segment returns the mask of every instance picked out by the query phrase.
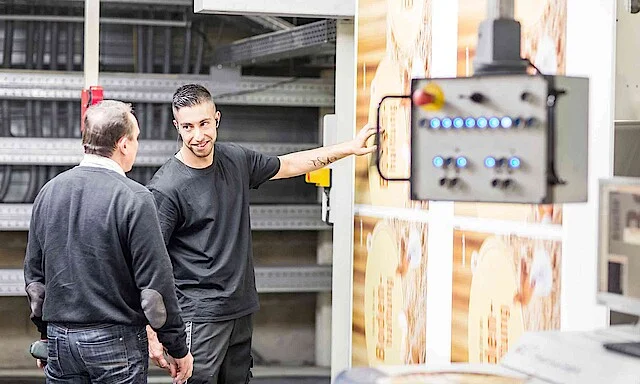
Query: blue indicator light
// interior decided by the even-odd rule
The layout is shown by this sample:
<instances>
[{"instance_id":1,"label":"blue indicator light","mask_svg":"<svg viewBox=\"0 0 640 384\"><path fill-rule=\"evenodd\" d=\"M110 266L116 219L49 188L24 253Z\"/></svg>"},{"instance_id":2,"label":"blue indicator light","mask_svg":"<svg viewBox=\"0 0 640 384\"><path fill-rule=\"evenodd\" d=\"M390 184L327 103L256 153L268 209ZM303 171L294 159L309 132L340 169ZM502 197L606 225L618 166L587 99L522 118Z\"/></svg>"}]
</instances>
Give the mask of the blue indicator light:
<instances>
[{"instance_id":1,"label":"blue indicator light","mask_svg":"<svg viewBox=\"0 0 640 384\"><path fill-rule=\"evenodd\" d=\"M522 124L522 120L521 118L517 118L513 120L513 125L516 127L520 126Z\"/></svg>"},{"instance_id":2,"label":"blue indicator light","mask_svg":"<svg viewBox=\"0 0 640 384\"><path fill-rule=\"evenodd\" d=\"M458 157L456 160L456 166L459 168L464 168L467 166L468 162L466 158L464 157Z\"/></svg>"},{"instance_id":3,"label":"blue indicator light","mask_svg":"<svg viewBox=\"0 0 640 384\"><path fill-rule=\"evenodd\" d=\"M486 157L484 163L487 168L491 168L495 167L496 163L496 159L494 157L488 156L490 157Z\"/></svg>"},{"instance_id":4,"label":"blue indicator light","mask_svg":"<svg viewBox=\"0 0 640 384\"><path fill-rule=\"evenodd\" d=\"M509 164L510 168L519 168L521 164L521 160L517 157L511 157L509 160Z\"/></svg>"},{"instance_id":5,"label":"blue indicator light","mask_svg":"<svg viewBox=\"0 0 640 384\"><path fill-rule=\"evenodd\" d=\"M453 126L456 128L462 128L464 124L464 120L462 118L458 117L453 120Z\"/></svg>"},{"instance_id":6,"label":"blue indicator light","mask_svg":"<svg viewBox=\"0 0 640 384\"><path fill-rule=\"evenodd\" d=\"M451 128L452 124L452 120L449 118L444 118L441 123L442 127L446 129Z\"/></svg>"},{"instance_id":7,"label":"blue indicator light","mask_svg":"<svg viewBox=\"0 0 640 384\"><path fill-rule=\"evenodd\" d=\"M496 127L497 129L500 124L500 120L496 117L493 117L489 119L489 125L490 127L495 129Z\"/></svg>"},{"instance_id":8,"label":"blue indicator light","mask_svg":"<svg viewBox=\"0 0 640 384\"><path fill-rule=\"evenodd\" d=\"M483 117L479 117L481 118L478 118L476 123L477 127L483 129L487 127L488 123L487 119Z\"/></svg>"},{"instance_id":9,"label":"blue indicator light","mask_svg":"<svg viewBox=\"0 0 640 384\"><path fill-rule=\"evenodd\" d=\"M474 119L470 117L465 120L465 126L468 128L472 128L474 127L476 123L475 119Z\"/></svg>"},{"instance_id":10,"label":"blue indicator light","mask_svg":"<svg viewBox=\"0 0 640 384\"><path fill-rule=\"evenodd\" d=\"M433 165L438 168L442 167L444 164L444 160L441 156L437 156L433 158Z\"/></svg>"},{"instance_id":11,"label":"blue indicator light","mask_svg":"<svg viewBox=\"0 0 640 384\"><path fill-rule=\"evenodd\" d=\"M501 120L501 124L503 128L509 128L512 126L513 122L511 118L509 117L503 117Z\"/></svg>"},{"instance_id":12,"label":"blue indicator light","mask_svg":"<svg viewBox=\"0 0 640 384\"><path fill-rule=\"evenodd\" d=\"M441 124L440 120L438 118L434 118L430 120L430 127L434 129L436 129L440 128Z\"/></svg>"}]
</instances>

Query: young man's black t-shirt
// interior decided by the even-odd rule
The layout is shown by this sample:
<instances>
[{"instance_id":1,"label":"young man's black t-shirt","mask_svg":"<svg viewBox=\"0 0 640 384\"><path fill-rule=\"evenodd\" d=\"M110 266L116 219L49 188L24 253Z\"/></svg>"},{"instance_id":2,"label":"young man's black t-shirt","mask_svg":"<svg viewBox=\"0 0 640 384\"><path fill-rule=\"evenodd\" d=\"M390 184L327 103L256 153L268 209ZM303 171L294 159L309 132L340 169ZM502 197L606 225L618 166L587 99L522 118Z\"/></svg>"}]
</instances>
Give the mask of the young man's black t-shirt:
<instances>
[{"instance_id":1,"label":"young man's black t-shirt","mask_svg":"<svg viewBox=\"0 0 640 384\"><path fill-rule=\"evenodd\" d=\"M256 311L259 307L258 296L256 291L252 252L249 195L250 188L257 188L279 172L280 164L278 157L261 154L235 144L215 143L213 165L203 169L196 169L187 166L174 157L168 160L155 175L148 185L155 198L162 230L173 266L178 298L185 321L222 321L241 317Z\"/></svg>"}]
</instances>

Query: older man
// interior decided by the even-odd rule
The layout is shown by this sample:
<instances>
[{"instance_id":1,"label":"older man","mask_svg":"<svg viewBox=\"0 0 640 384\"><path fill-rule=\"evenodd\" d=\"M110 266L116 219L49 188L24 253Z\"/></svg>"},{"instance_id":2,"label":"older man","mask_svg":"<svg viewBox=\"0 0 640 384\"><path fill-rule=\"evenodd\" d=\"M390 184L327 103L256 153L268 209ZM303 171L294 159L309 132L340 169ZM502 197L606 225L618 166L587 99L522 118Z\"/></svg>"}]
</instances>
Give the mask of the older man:
<instances>
[{"instance_id":1,"label":"older man","mask_svg":"<svg viewBox=\"0 0 640 384\"><path fill-rule=\"evenodd\" d=\"M153 196L145 187L127 178L124 173L131 170L136 157L140 130L128 104L107 100L89 108L85 116L85 130L82 137L85 155L80 165L55 177L42 188L34 202L24 269L26 289L31 307L31 317L44 339L48 339L48 358L45 370L48 383L87 383L92 382L147 383L148 359L148 343L145 327L148 323L157 333L178 366L177 381L183 382L191 376L193 358L187 349L185 327L179 311L170 261L163 240Z\"/></svg>"}]
</instances>

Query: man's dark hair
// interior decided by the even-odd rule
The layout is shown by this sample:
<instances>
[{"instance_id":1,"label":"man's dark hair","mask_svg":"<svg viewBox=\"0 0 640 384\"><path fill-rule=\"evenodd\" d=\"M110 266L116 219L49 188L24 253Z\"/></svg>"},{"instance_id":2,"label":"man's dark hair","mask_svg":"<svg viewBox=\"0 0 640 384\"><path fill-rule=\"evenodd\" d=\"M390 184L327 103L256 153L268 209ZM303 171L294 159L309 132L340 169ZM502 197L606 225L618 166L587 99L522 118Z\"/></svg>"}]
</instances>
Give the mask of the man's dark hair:
<instances>
[{"instance_id":1,"label":"man's dark hair","mask_svg":"<svg viewBox=\"0 0 640 384\"><path fill-rule=\"evenodd\" d=\"M186 84L177 89L173 96L172 103L172 108L174 115L180 109L186 107L191 107L208 102L213 103L212 95L205 87L198 84Z\"/></svg>"},{"instance_id":2,"label":"man's dark hair","mask_svg":"<svg viewBox=\"0 0 640 384\"><path fill-rule=\"evenodd\" d=\"M85 154L93 154L105 157L111 157L119 140L126 135L127 137L132 138L133 134L134 125L129 116L132 112L131 105L123 102L112 100L104 100L99 103L89 107L85 113L84 117L85 127L81 137Z\"/></svg>"}]
</instances>

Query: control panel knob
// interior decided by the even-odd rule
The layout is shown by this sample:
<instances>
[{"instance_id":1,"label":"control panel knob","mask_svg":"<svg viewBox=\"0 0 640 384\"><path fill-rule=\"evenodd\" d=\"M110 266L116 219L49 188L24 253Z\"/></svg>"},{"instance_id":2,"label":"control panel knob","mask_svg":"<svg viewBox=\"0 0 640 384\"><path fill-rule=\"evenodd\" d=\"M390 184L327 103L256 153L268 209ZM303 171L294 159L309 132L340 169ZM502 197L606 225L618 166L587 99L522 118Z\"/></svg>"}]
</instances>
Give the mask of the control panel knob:
<instances>
[{"instance_id":1,"label":"control panel knob","mask_svg":"<svg viewBox=\"0 0 640 384\"><path fill-rule=\"evenodd\" d=\"M483 103L486 99L486 97L482 94L478 92L475 92L469 97L473 102L478 103Z\"/></svg>"},{"instance_id":2,"label":"control panel knob","mask_svg":"<svg viewBox=\"0 0 640 384\"><path fill-rule=\"evenodd\" d=\"M526 91L522 93L520 97L522 101L526 102L530 102L533 100L533 96L530 92L526 92Z\"/></svg>"},{"instance_id":3,"label":"control panel knob","mask_svg":"<svg viewBox=\"0 0 640 384\"><path fill-rule=\"evenodd\" d=\"M504 189L508 188L512 185L512 181L511 179L507 179L502 181L502 186Z\"/></svg>"},{"instance_id":4,"label":"control panel knob","mask_svg":"<svg viewBox=\"0 0 640 384\"><path fill-rule=\"evenodd\" d=\"M459 180L458 178L453 178L449 180L449 185L450 187L454 187L458 184Z\"/></svg>"},{"instance_id":5,"label":"control panel knob","mask_svg":"<svg viewBox=\"0 0 640 384\"><path fill-rule=\"evenodd\" d=\"M493 179L491 182L492 187L496 188L497 187L501 184L501 181L498 179Z\"/></svg>"},{"instance_id":6,"label":"control panel knob","mask_svg":"<svg viewBox=\"0 0 640 384\"><path fill-rule=\"evenodd\" d=\"M447 182L447 179L445 178L441 178L439 181L440 186L444 186Z\"/></svg>"}]
</instances>

